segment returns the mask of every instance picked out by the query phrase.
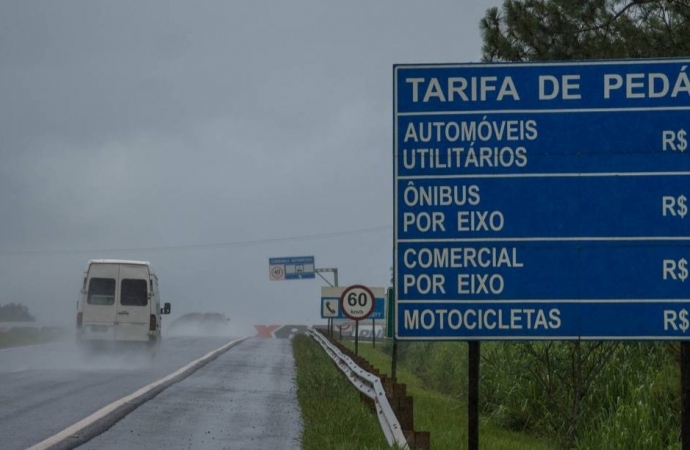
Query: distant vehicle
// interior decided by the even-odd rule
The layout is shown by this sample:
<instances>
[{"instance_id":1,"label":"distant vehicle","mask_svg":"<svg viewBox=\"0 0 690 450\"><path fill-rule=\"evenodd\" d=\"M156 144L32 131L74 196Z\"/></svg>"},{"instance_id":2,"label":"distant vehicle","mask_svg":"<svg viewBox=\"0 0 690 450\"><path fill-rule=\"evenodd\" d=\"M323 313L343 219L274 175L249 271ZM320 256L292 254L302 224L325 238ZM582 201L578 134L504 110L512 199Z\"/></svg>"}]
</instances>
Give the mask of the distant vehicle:
<instances>
[{"instance_id":1,"label":"distant vehicle","mask_svg":"<svg viewBox=\"0 0 690 450\"><path fill-rule=\"evenodd\" d=\"M133 347L146 349L152 357L159 349L161 338L161 314L170 314L171 304L166 302L161 310L157 275L149 262L118 260L89 260L84 276L77 314L77 338L79 345L88 350L93 350L110 347L121 348Z\"/></svg>"},{"instance_id":2,"label":"distant vehicle","mask_svg":"<svg viewBox=\"0 0 690 450\"><path fill-rule=\"evenodd\" d=\"M194 312L185 314L174 321L167 330L170 334L178 335L199 336L213 336L226 335L230 333L229 324L231 320L221 313L209 313Z\"/></svg>"}]
</instances>

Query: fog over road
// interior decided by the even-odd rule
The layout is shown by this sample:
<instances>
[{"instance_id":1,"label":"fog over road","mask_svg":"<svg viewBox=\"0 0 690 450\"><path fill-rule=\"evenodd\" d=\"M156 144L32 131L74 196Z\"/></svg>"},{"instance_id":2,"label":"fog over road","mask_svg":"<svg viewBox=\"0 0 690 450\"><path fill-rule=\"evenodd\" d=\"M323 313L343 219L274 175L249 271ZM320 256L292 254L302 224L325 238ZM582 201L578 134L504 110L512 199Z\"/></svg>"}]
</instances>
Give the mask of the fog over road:
<instances>
[{"instance_id":1,"label":"fog over road","mask_svg":"<svg viewBox=\"0 0 690 450\"><path fill-rule=\"evenodd\" d=\"M128 415L102 436L85 444L83 448L264 448L262 442L281 442L276 448L297 448L301 426L294 386L294 364L289 340L258 339L252 338L239 344L181 382L173 385ZM83 357L72 342L0 350L0 447L10 450L27 448L48 438L110 404L163 377L231 341L236 337L174 337L163 340L160 354L153 363L138 355Z\"/></svg>"}]
</instances>

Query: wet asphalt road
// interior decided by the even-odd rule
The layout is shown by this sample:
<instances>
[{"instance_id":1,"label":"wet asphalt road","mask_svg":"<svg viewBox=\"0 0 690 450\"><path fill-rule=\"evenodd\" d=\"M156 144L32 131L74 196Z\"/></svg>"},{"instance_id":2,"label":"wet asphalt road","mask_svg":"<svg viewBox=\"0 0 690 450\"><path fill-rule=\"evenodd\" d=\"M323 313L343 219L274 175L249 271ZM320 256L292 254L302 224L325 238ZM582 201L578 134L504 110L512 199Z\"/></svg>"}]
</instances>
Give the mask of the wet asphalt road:
<instances>
[{"instance_id":1,"label":"wet asphalt road","mask_svg":"<svg viewBox=\"0 0 690 450\"><path fill-rule=\"evenodd\" d=\"M86 449L214 449L262 450L267 449L300 449L299 439L302 428L294 381L294 366L290 340L251 338L235 347L188 378L169 388L131 413L107 431L79 448Z\"/></svg>"},{"instance_id":2,"label":"wet asphalt road","mask_svg":"<svg viewBox=\"0 0 690 450\"><path fill-rule=\"evenodd\" d=\"M290 439L298 439L301 428L293 384L293 363L289 340L263 339L252 338L231 349L185 380L172 386L122 420L103 436L86 444L83 448L269 448L262 444L252 447L253 439L264 436L264 443L276 438L273 429L281 433L281 444L272 448L290 448ZM119 355L86 359L78 353L74 344L69 342L0 351L0 448L9 450L27 448L57 433L103 407L167 375L194 360L236 338L182 337L164 339L159 356L153 364L140 355ZM275 402L279 405L273 412L266 409ZM258 423L261 433L253 435ZM280 420L285 420L285 430L281 429ZM122 437L122 433L129 433L128 440ZM118 429L130 426L118 435ZM218 446L210 445L214 442L223 442ZM271 420L263 425L261 420ZM204 446L207 438L211 444Z\"/></svg>"}]
</instances>

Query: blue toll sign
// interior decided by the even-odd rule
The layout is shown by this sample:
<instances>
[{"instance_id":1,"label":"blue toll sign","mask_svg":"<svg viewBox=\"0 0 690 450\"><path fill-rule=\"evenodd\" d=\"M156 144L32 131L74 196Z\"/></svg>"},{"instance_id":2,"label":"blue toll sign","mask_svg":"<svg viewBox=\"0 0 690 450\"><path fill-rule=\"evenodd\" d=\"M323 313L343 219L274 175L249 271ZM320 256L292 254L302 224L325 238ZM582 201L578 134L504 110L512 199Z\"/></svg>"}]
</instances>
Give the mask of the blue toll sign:
<instances>
[{"instance_id":1,"label":"blue toll sign","mask_svg":"<svg viewBox=\"0 0 690 450\"><path fill-rule=\"evenodd\" d=\"M274 281L279 280L311 279L315 278L315 264L313 256L302 256L298 257L291 257L269 258L269 279Z\"/></svg>"},{"instance_id":2,"label":"blue toll sign","mask_svg":"<svg viewBox=\"0 0 690 450\"><path fill-rule=\"evenodd\" d=\"M690 339L690 291L686 286L690 256L690 220L687 216L690 193L690 154L687 135L690 130L690 59L668 59L547 63L418 65L394 65L394 250L396 336L401 339L421 340L582 339Z\"/></svg>"}]
</instances>

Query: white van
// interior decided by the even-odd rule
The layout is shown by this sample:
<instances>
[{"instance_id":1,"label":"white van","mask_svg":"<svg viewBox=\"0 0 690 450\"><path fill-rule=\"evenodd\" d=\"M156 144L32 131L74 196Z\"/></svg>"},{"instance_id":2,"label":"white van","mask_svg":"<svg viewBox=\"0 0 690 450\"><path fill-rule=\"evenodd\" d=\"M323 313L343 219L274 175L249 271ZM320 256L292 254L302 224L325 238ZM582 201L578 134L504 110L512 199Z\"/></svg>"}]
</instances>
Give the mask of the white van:
<instances>
[{"instance_id":1,"label":"white van","mask_svg":"<svg viewBox=\"0 0 690 450\"><path fill-rule=\"evenodd\" d=\"M170 304L166 303L161 310L158 279L150 262L118 260L89 260L85 271L77 315L77 335L78 343L90 350L97 347L114 345L120 347L128 345L143 346L152 353L156 353L160 345L161 335L161 314L170 314Z\"/></svg>"}]
</instances>

